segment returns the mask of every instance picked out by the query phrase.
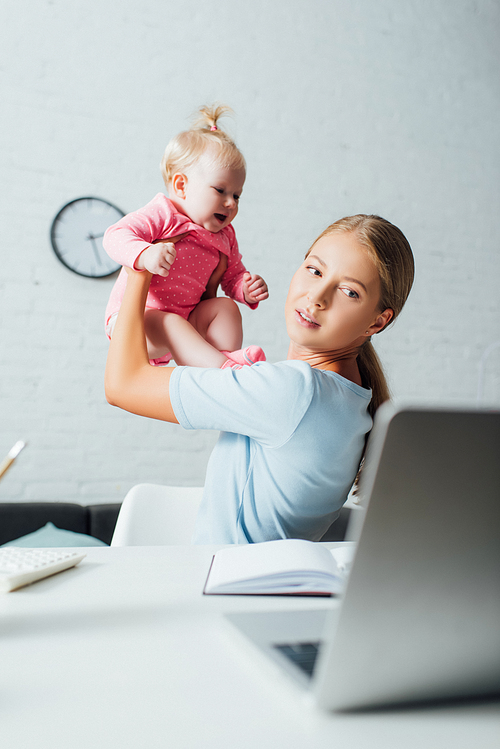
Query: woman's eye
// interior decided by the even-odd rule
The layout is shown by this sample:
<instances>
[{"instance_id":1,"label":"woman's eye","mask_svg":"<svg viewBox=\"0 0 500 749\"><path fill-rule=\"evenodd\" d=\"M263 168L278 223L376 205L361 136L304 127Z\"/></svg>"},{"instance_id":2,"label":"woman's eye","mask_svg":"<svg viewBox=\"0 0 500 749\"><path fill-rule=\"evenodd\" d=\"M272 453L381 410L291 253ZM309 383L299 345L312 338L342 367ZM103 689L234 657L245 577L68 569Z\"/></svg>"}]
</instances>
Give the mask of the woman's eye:
<instances>
[{"instance_id":1,"label":"woman's eye","mask_svg":"<svg viewBox=\"0 0 500 749\"><path fill-rule=\"evenodd\" d=\"M347 296L350 298L356 299L359 298L359 294L355 291L349 288L345 288L341 287L342 292Z\"/></svg>"},{"instance_id":2,"label":"woman's eye","mask_svg":"<svg viewBox=\"0 0 500 749\"><path fill-rule=\"evenodd\" d=\"M321 272L316 268L313 266L307 266L307 270L309 271L311 275L317 276L321 276Z\"/></svg>"}]
</instances>

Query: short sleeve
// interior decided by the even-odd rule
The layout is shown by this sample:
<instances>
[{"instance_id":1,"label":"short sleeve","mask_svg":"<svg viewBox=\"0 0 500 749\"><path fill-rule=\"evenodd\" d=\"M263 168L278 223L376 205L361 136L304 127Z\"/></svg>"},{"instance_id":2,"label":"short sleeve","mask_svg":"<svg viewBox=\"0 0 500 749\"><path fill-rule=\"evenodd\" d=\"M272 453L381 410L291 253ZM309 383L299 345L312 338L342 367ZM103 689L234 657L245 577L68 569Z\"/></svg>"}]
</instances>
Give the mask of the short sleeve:
<instances>
[{"instance_id":1,"label":"short sleeve","mask_svg":"<svg viewBox=\"0 0 500 749\"><path fill-rule=\"evenodd\" d=\"M239 370L227 369L203 369L187 367L179 367L175 369L170 380L170 396L175 415L182 426L187 429L212 429L244 435L253 439L266 447L278 447L284 444L293 434L308 408L314 393L314 383L309 365L302 362L283 362L275 365L263 362Z\"/></svg>"}]
</instances>

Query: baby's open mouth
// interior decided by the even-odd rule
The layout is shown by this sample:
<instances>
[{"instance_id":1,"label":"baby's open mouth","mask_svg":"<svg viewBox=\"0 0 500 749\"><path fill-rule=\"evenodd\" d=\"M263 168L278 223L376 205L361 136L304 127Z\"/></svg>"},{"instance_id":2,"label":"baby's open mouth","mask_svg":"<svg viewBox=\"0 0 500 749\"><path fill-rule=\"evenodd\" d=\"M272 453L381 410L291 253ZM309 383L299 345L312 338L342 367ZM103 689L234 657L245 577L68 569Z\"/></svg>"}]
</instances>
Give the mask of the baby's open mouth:
<instances>
[{"instance_id":1,"label":"baby's open mouth","mask_svg":"<svg viewBox=\"0 0 500 749\"><path fill-rule=\"evenodd\" d=\"M224 222L227 218L228 217L224 215L219 213L214 213L215 217L220 223L224 223Z\"/></svg>"}]
</instances>

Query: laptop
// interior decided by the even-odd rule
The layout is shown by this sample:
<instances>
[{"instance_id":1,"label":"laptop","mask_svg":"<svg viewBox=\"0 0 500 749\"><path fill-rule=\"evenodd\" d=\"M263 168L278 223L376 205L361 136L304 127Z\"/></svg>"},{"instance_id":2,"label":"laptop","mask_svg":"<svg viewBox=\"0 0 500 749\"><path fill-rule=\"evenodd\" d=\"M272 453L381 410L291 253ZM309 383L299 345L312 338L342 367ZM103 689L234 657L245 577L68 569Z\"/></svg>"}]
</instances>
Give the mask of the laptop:
<instances>
[{"instance_id":1,"label":"laptop","mask_svg":"<svg viewBox=\"0 0 500 749\"><path fill-rule=\"evenodd\" d=\"M345 591L332 609L272 612L243 612L226 615L231 624L287 674L301 684L320 708L339 711L500 693L500 411L396 407L386 404L378 410L370 438L360 490L364 509L353 511L348 535L357 545Z\"/></svg>"}]
</instances>

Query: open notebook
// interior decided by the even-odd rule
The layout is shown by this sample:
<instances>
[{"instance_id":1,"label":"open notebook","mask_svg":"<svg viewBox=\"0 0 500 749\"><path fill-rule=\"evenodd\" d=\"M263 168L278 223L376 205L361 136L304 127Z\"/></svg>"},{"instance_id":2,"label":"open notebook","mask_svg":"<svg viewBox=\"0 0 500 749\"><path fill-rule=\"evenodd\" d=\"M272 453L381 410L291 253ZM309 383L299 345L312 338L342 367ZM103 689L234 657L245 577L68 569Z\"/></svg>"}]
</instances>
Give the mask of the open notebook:
<instances>
[{"instance_id":1,"label":"open notebook","mask_svg":"<svg viewBox=\"0 0 500 749\"><path fill-rule=\"evenodd\" d=\"M261 543L227 547L215 552L204 589L204 595L295 595L328 596L340 594L344 587L347 572L354 553L354 545L346 545L340 548L329 549L322 545L305 540L295 539L284 539Z\"/></svg>"}]
</instances>

